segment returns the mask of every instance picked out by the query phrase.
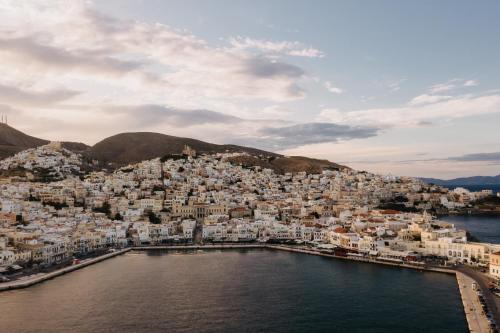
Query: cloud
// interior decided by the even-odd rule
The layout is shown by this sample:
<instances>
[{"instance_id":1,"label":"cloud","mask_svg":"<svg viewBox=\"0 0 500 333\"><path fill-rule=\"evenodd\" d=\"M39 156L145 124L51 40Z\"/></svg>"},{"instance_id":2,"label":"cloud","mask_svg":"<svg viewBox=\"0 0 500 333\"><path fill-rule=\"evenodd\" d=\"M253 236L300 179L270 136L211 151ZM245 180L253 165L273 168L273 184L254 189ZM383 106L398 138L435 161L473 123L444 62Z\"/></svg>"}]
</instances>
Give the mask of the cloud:
<instances>
[{"instance_id":1,"label":"cloud","mask_svg":"<svg viewBox=\"0 0 500 333\"><path fill-rule=\"evenodd\" d=\"M306 47L301 43L297 41L292 42L288 41L273 42L273 41L264 40L238 36L238 37L228 39L233 51L234 50L240 51L243 50L255 50L273 55L284 55L300 57L317 58L321 58L325 56L323 52L317 49L310 47Z\"/></svg>"},{"instance_id":2,"label":"cloud","mask_svg":"<svg viewBox=\"0 0 500 333\"><path fill-rule=\"evenodd\" d=\"M256 77L265 78L281 77L288 78L298 78L304 75L304 71L300 68L296 66L284 63L277 62L263 57L255 57L247 60L244 67L243 71L252 75Z\"/></svg>"},{"instance_id":3,"label":"cloud","mask_svg":"<svg viewBox=\"0 0 500 333\"><path fill-rule=\"evenodd\" d=\"M467 80L459 78L455 78L443 83L441 83L435 84L430 87L429 86L429 91L431 94L440 93L451 91L459 88L466 87L473 87L479 85L479 82L476 80Z\"/></svg>"},{"instance_id":4,"label":"cloud","mask_svg":"<svg viewBox=\"0 0 500 333\"><path fill-rule=\"evenodd\" d=\"M453 96L437 95L433 95L423 94L413 98L409 103L409 105L415 105L430 104L439 102L453 98L451 97Z\"/></svg>"},{"instance_id":5,"label":"cloud","mask_svg":"<svg viewBox=\"0 0 500 333\"><path fill-rule=\"evenodd\" d=\"M22 112L23 111L14 108L9 105L4 104L0 104L0 114L5 115L16 115Z\"/></svg>"},{"instance_id":6,"label":"cloud","mask_svg":"<svg viewBox=\"0 0 500 333\"><path fill-rule=\"evenodd\" d=\"M60 102L65 101L79 94L77 91L63 89L42 91L36 90L27 90L12 86L6 85L0 83L0 103L7 103L16 105L27 106L45 107L56 104Z\"/></svg>"},{"instance_id":7,"label":"cloud","mask_svg":"<svg viewBox=\"0 0 500 333\"><path fill-rule=\"evenodd\" d=\"M311 144L349 140L372 137L378 135L378 129L371 127L356 127L331 123L307 123L281 127L263 127L258 131L259 137L241 138L237 140L245 144L252 143L258 147L265 149L278 150L288 149Z\"/></svg>"},{"instance_id":8,"label":"cloud","mask_svg":"<svg viewBox=\"0 0 500 333\"><path fill-rule=\"evenodd\" d=\"M209 110L186 110L156 105L139 105L137 106L115 106L103 107L104 112L110 113L114 115L120 115L129 119L129 121L141 126L147 126L165 123L171 126L194 126L206 124L234 124L245 121L244 119Z\"/></svg>"},{"instance_id":9,"label":"cloud","mask_svg":"<svg viewBox=\"0 0 500 333\"><path fill-rule=\"evenodd\" d=\"M456 86L455 84L451 83L441 83L439 84L435 84L430 87L429 90L432 93L439 93L448 91L453 90Z\"/></svg>"},{"instance_id":10,"label":"cloud","mask_svg":"<svg viewBox=\"0 0 500 333\"><path fill-rule=\"evenodd\" d=\"M322 57L322 53L316 49L303 47L299 42L268 42L245 39L240 40L241 47L236 51L235 46L225 47L212 46L206 41L191 34L162 24L120 19L106 15L96 10L90 1L72 1L69 5L66 1L49 0L42 3L36 1L30 2L8 1L2 4L2 20L0 24L0 70L12 80L30 84L36 82L47 87L62 80L69 84L80 84L84 75L94 83L106 86L107 91L118 88L134 91L135 95L145 95L162 99L168 98L168 104L181 104L188 100L206 101L216 99L254 99L276 101L286 101L304 98L306 94L299 81L305 76L304 70L296 65L277 59L274 55L284 53L291 56ZM23 68L16 72L10 68ZM116 80L116 76L124 79Z\"/></svg>"},{"instance_id":11,"label":"cloud","mask_svg":"<svg viewBox=\"0 0 500 333\"><path fill-rule=\"evenodd\" d=\"M472 87L480 85L478 84L480 83L476 80L468 80L466 81L465 81L463 85L466 87Z\"/></svg>"},{"instance_id":12,"label":"cloud","mask_svg":"<svg viewBox=\"0 0 500 333\"><path fill-rule=\"evenodd\" d=\"M34 36L30 36L22 38L0 39L0 52L9 53L16 57L20 57L18 61L30 61L35 62L42 66L47 66L52 69L63 70L82 69L97 74L102 73L116 75L122 75L140 68L141 64L137 62L119 60L111 57L93 54L88 51L82 50L71 52L67 50L41 44L35 40Z\"/></svg>"},{"instance_id":13,"label":"cloud","mask_svg":"<svg viewBox=\"0 0 500 333\"><path fill-rule=\"evenodd\" d=\"M453 157L449 157L448 160L461 161L475 161L492 162L496 161L500 162L500 152L494 152L492 153L477 153L467 154L460 156Z\"/></svg>"},{"instance_id":14,"label":"cloud","mask_svg":"<svg viewBox=\"0 0 500 333\"><path fill-rule=\"evenodd\" d=\"M387 83L387 87L389 88L391 92L396 92L400 90L401 88L402 83L403 83L408 79L399 79L401 80L392 81Z\"/></svg>"},{"instance_id":15,"label":"cloud","mask_svg":"<svg viewBox=\"0 0 500 333\"><path fill-rule=\"evenodd\" d=\"M437 98L437 101L433 103L430 101L431 97L421 97L413 100L407 105L399 107L385 108L379 108L342 112L335 109L326 109L321 111L320 115L323 119L327 119L332 122L343 124L358 125L366 125L382 127L398 127L419 126L426 124L445 121L460 118L500 112L500 94L490 94L488 95L463 95L450 98ZM424 100L430 103L420 103Z\"/></svg>"},{"instance_id":16,"label":"cloud","mask_svg":"<svg viewBox=\"0 0 500 333\"><path fill-rule=\"evenodd\" d=\"M337 94L341 94L345 91L344 90L340 88L333 85L330 81L326 81L324 84L324 87L329 91L332 93Z\"/></svg>"}]
</instances>

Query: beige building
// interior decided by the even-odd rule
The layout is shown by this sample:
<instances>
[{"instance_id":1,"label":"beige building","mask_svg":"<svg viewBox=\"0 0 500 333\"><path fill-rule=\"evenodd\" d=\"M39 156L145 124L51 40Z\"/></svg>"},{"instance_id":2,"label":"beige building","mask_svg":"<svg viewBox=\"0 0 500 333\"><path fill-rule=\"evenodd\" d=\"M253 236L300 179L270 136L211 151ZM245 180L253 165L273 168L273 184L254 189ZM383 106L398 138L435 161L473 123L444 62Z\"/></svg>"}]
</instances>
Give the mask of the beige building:
<instances>
[{"instance_id":1,"label":"beige building","mask_svg":"<svg viewBox=\"0 0 500 333\"><path fill-rule=\"evenodd\" d=\"M173 215L180 216L184 218L194 218L200 221L206 217L212 215L225 215L229 212L226 205L213 204L191 203L187 205L180 205L174 204L172 207L172 211Z\"/></svg>"},{"instance_id":2,"label":"beige building","mask_svg":"<svg viewBox=\"0 0 500 333\"><path fill-rule=\"evenodd\" d=\"M490 256L490 274L495 277L498 278L500 278L500 251L498 252L492 253Z\"/></svg>"}]
</instances>

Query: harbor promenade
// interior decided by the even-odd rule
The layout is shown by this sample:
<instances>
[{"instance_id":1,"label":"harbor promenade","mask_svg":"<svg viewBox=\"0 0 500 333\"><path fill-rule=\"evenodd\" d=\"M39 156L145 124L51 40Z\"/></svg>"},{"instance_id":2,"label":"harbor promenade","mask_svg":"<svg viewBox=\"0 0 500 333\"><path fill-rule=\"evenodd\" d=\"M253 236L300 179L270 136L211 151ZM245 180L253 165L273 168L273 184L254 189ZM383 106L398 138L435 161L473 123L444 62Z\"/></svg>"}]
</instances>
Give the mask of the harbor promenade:
<instances>
[{"instance_id":1,"label":"harbor promenade","mask_svg":"<svg viewBox=\"0 0 500 333\"><path fill-rule=\"evenodd\" d=\"M473 283L477 283L475 280L461 272L456 271L456 275L458 284L470 332L473 333L484 333L491 332L489 324L486 316L483 310L476 290L473 290Z\"/></svg>"}]
</instances>

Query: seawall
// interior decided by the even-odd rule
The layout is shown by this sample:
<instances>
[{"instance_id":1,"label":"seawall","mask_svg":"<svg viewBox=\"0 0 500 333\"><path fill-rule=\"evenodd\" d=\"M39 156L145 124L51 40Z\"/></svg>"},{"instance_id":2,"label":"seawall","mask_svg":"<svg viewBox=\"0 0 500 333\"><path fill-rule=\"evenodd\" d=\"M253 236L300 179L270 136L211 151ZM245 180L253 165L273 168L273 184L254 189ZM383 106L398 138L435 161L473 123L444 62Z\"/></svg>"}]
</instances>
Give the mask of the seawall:
<instances>
[{"instance_id":1,"label":"seawall","mask_svg":"<svg viewBox=\"0 0 500 333\"><path fill-rule=\"evenodd\" d=\"M131 250L127 247L126 249L118 250L115 252L109 253L95 258L89 259L81 263L59 269L49 273L44 274L42 273L34 277L29 278L22 280L18 280L4 283L0 283L0 291L4 291L9 290L25 288L39 283L68 273L82 268L102 261L122 254Z\"/></svg>"},{"instance_id":2,"label":"seawall","mask_svg":"<svg viewBox=\"0 0 500 333\"><path fill-rule=\"evenodd\" d=\"M266 248L285 251L303 253L315 255L332 258L351 261L361 262L375 264L383 265L395 267L408 268L421 271L429 271L442 273L449 274L455 274L454 270L445 268L433 267L419 266L401 263L397 263L387 262L373 259L350 257L346 257L338 256L331 254L319 252L317 251L278 245L266 245Z\"/></svg>"}]
</instances>

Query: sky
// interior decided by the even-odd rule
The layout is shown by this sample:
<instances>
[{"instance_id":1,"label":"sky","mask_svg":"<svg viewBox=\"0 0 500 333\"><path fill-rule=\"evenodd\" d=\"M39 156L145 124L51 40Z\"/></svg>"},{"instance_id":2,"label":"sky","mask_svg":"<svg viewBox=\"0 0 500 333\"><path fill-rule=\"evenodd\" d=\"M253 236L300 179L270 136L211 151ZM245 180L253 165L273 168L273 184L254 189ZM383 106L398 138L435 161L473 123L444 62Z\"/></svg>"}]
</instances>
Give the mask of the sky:
<instances>
[{"instance_id":1,"label":"sky","mask_svg":"<svg viewBox=\"0 0 500 333\"><path fill-rule=\"evenodd\" d=\"M31 135L53 140L77 141L92 144L120 132L148 131L199 139L215 143L230 143L250 146L286 154L323 158L359 169L385 174L445 178L500 174L500 13L500 1L335 1L261 0L255 1L215 0L108 0L90 1L42 0L32 1L0 0L0 113L8 116L9 124Z\"/></svg>"}]
</instances>

